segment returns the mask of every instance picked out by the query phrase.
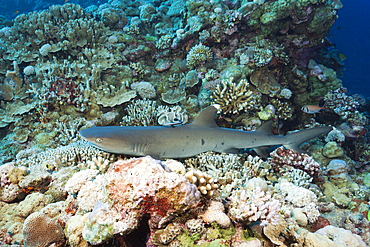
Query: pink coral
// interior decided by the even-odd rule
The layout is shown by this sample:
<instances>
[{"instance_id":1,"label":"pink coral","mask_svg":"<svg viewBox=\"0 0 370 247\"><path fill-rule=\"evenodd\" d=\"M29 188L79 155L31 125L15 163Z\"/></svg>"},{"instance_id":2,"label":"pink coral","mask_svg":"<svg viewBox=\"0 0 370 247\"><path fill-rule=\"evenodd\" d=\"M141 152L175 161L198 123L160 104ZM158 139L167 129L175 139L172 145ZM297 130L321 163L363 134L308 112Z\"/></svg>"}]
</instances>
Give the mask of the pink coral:
<instances>
[{"instance_id":1,"label":"pink coral","mask_svg":"<svg viewBox=\"0 0 370 247\"><path fill-rule=\"evenodd\" d=\"M295 150L289 149L285 149L284 147L280 147L274 151L270 154L272 158L269 158L269 163L273 164L275 170L279 171L280 168L284 166L293 167L304 171L308 173L311 177L318 178L320 169L320 165L313 158L306 154L301 154Z\"/></svg>"},{"instance_id":2,"label":"pink coral","mask_svg":"<svg viewBox=\"0 0 370 247\"><path fill-rule=\"evenodd\" d=\"M104 189L108 195L108 203L101 207L95 207L94 210L90 215L83 232L84 239L92 244L97 244L102 242L109 238L114 234L127 234L138 227L141 219L144 215L150 215L149 225L151 229L159 228L173 217L197 206L200 201L200 193L196 187L187 181L186 177L180 175L172 172L159 161L147 156L148 157L135 158L128 160L120 160L112 164L105 176L107 183Z\"/></svg>"},{"instance_id":3,"label":"pink coral","mask_svg":"<svg viewBox=\"0 0 370 247\"><path fill-rule=\"evenodd\" d=\"M9 173L15 168L14 163L10 162L0 166L0 201L9 202L11 202L15 200L21 195L23 191L22 189L17 183L13 183L9 178Z\"/></svg>"}]
</instances>

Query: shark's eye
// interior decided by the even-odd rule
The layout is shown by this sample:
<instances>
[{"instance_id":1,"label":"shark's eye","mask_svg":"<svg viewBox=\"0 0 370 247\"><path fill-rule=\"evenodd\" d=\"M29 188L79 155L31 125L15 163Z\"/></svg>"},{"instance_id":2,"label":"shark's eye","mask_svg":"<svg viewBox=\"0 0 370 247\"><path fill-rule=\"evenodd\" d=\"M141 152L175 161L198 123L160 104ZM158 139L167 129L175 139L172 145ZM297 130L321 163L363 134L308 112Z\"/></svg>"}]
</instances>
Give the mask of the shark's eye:
<instances>
[{"instance_id":1,"label":"shark's eye","mask_svg":"<svg viewBox=\"0 0 370 247\"><path fill-rule=\"evenodd\" d=\"M101 143L103 140L101 138L97 138L94 140L98 143Z\"/></svg>"}]
</instances>

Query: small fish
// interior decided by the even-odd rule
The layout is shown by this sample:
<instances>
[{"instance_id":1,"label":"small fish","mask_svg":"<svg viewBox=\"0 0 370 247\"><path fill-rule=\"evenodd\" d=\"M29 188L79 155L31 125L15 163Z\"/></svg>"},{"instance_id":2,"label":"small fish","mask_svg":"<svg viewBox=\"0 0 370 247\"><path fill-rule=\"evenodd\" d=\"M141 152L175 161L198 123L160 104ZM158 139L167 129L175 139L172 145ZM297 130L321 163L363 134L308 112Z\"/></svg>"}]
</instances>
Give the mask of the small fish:
<instances>
[{"instance_id":1,"label":"small fish","mask_svg":"<svg viewBox=\"0 0 370 247\"><path fill-rule=\"evenodd\" d=\"M15 10L14 13L14 14L18 14L19 12L19 10Z\"/></svg>"},{"instance_id":2,"label":"small fish","mask_svg":"<svg viewBox=\"0 0 370 247\"><path fill-rule=\"evenodd\" d=\"M320 111L324 109L327 110L329 109L325 107L325 105L321 107L322 106L316 105L306 105L301 108L301 109L303 112L311 114L320 113Z\"/></svg>"},{"instance_id":3,"label":"small fish","mask_svg":"<svg viewBox=\"0 0 370 247\"><path fill-rule=\"evenodd\" d=\"M65 0L64 3L67 3L68 1L69 0Z\"/></svg>"},{"instance_id":4,"label":"small fish","mask_svg":"<svg viewBox=\"0 0 370 247\"><path fill-rule=\"evenodd\" d=\"M341 28L341 26L339 26L338 25L337 30L340 30Z\"/></svg>"},{"instance_id":5,"label":"small fish","mask_svg":"<svg viewBox=\"0 0 370 247\"><path fill-rule=\"evenodd\" d=\"M340 52L339 57L342 61L346 59L347 59L346 54L345 56L342 52L341 54Z\"/></svg>"}]
</instances>

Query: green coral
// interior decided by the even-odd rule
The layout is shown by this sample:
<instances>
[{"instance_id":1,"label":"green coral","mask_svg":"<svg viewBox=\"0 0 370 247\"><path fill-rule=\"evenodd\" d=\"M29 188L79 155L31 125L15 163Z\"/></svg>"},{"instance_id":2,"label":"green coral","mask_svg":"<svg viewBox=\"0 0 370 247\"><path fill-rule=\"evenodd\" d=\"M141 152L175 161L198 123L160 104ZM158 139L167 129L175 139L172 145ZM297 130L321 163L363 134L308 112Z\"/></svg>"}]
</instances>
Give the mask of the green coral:
<instances>
[{"instance_id":1,"label":"green coral","mask_svg":"<svg viewBox=\"0 0 370 247\"><path fill-rule=\"evenodd\" d=\"M191 234L190 235L188 231L184 231L179 237L178 235L178 239L181 243L181 246L186 247L193 247L197 246L206 247L216 247L229 246L228 242L229 242L231 237L236 233L236 231L233 225L227 229L223 229L219 227L217 223L212 223L211 227L207 229L207 234L203 234L199 233L195 234Z\"/></svg>"},{"instance_id":2,"label":"green coral","mask_svg":"<svg viewBox=\"0 0 370 247\"><path fill-rule=\"evenodd\" d=\"M325 95L331 91L339 88L342 87L342 82L339 78L338 80L336 73L333 69L325 67L324 65L320 64L318 65L322 71L325 76L326 76L326 80L324 81L319 80L317 77L309 77L309 85L310 83L312 89L310 94L309 95L310 99L312 100L316 100L316 99Z\"/></svg>"},{"instance_id":3,"label":"green coral","mask_svg":"<svg viewBox=\"0 0 370 247\"><path fill-rule=\"evenodd\" d=\"M108 223L104 224L100 224L94 220L89 218L85 225L85 227L86 231L84 231L83 238L88 242L93 245L101 243L106 240L112 238L114 234L114 228L112 224L108 224Z\"/></svg>"}]
</instances>

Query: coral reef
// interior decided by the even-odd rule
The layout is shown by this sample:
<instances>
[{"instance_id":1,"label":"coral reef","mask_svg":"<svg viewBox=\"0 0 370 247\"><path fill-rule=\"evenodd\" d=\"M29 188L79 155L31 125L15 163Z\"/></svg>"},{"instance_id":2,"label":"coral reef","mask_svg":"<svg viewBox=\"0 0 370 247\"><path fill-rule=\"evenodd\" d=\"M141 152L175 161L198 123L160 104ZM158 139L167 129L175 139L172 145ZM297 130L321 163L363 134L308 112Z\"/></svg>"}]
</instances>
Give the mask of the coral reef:
<instances>
[{"instance_id":1,"label":"coral reef","mask_svg":"<svg viewBox=\"0 0 370 247\"><path fill-rule=\"evenodd\" d=\"M370 194L369 185L370 136L368 130L367 98L348 93L339 78L343 64L329 39L328 34L342 5L339 0L300 0L206 1L202 0L146 1L128 1L110 0L106 3L85 7L70 3L49 6L43 10L20 14L10 21L0 17L0 230L0 244L19 246L88 246L97 244L105 246L365 246L370 244L368 215ZM211 104L221 105L215 122L221 127L250 131L256 130L266 121L273 121L271 133L284 135L296 130L326 125L335 127L326 137L318 137L303 144L301 148L311 154L301 153L281 147L269 147L270 158L264 160L251 150L228 150L229 154L203 153L187 159L160 161L148 157L136 158L106 153L81 140L78 131L95 126L163 126L170 129L193 121L199 113ZM318 114L302 113L301 108L307 105L329 108Z\"/></svg>"}]
</instances>

